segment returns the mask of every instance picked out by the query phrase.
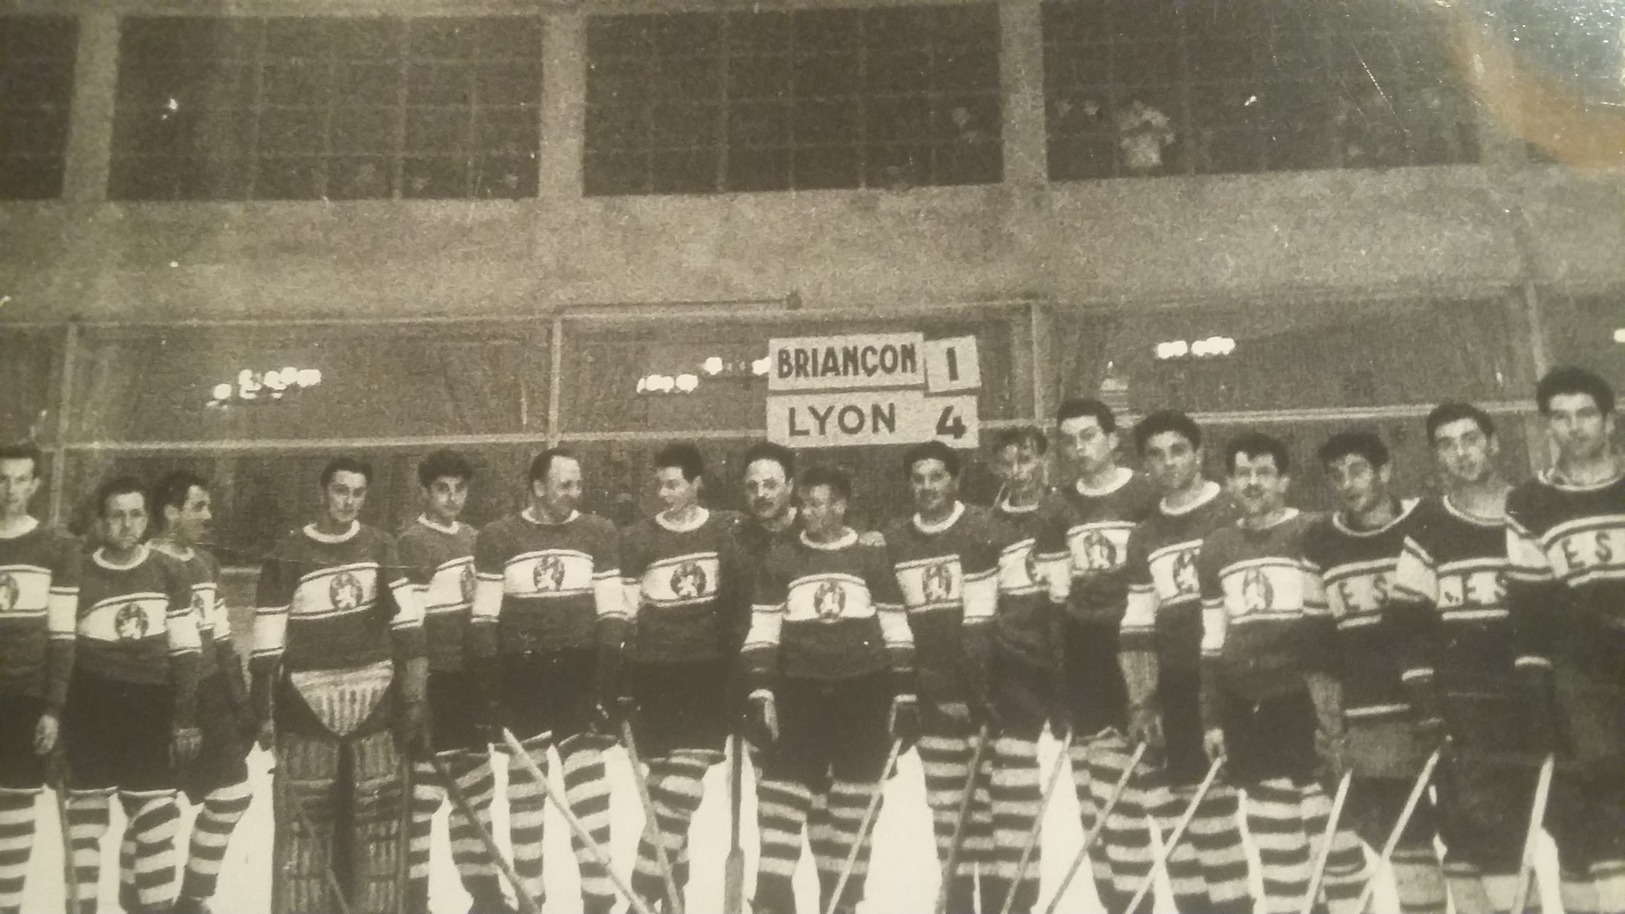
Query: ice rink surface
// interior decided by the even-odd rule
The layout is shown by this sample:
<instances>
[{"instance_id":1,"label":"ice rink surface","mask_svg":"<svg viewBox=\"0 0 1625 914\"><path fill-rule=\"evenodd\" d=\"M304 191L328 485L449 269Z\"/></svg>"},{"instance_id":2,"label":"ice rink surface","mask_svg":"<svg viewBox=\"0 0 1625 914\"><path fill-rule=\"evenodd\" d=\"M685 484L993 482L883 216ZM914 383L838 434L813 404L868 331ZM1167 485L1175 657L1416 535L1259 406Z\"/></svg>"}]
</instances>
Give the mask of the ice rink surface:
<instances>
[{"instance_id":1,"label":"ice rink surface","mask_svg":"<svg viewBox=\"0 0 1625 914\"><path fill-rule=\"evenodd\" d=\"M862 914L922 914L931 911L939 884L919 758L912 751L900 759L898 775L889 782L875 832L875 847ZM254 802L233 836L212 908L218 914L245 914L270 910L271 802L269 755L256 749L248 761L255 790ZM724 861L729 849L728 765L720 763L706 777L704 802L694 818L691 834L691 880L687 888L687 910L696 914L722 911ZM62 848L54 798L48 791L38 802L38 827L23 908L24 914L56 914L63 911ZM1044 821L1041 906L1047 905L1083 838L1068 774L1063 774ZM578 881L566 823L550 805L545 837L546 887L544 914L569 914L580 910ZM623 750L609 752L608 768L612 784L613 854L618 873L629 876L643 819ZM448 806L443 806L435 824L430 901L433 914L464 914L469 903L452 867L446 828ZM115 802L112 827L104 840L99 911L117 912L117 848L124 818ZM748 764L741 834L746 856L746 905L754 885L756 854L755 802ZM1551 914L1562 911L1557 899L1555 850L1545 835L1537 861L1541 910ZM1100 911L1086 864L1072 883L1057 910L1061 914L1089 914ZM796 877L798 908L803 914L817 911L817 881L806 851ZM1375 911L1398 910L1387 872L1382 873L1375 901ZM1045 783L1057 755L1055 743L1046 736L1039 750ZM495 810L497 839L506 848L506 804L500 800ZM1156 911L1173 911L1166 883L1159 875ZM497 755L499 795L506 780L505 757ZM561 797L562 787L556 758L549 775ZM196 810L186 808L184 820L188 829Z\"/></svg>"}]
</instances>

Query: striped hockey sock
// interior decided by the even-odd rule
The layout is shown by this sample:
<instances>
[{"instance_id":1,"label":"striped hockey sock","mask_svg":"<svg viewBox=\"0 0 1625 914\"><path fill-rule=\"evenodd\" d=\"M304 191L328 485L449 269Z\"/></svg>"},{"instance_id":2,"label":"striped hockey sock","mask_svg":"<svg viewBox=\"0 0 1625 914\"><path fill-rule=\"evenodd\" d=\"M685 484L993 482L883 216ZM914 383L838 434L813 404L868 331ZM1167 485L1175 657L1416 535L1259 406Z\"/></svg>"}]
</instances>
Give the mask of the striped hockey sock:
<instances>
[{"instance_id":1,"label":"striped hockey sock","mask_svg":"<svg viewBox=\"0 0 1625 914\"><path fill-rule=\"evenodd\" d=\"M492 859L480 834L480 829L489 835L493 834L491 810L495 789L495 781L488 751L446 753L447 768L458 788L475 812L475 821L470 821L455 804L450 811L449 834L452 859L464 885L479 906L489 906L501 893L498 867Z\"/></svg>"},{"instance_id":2,"label":"striped hockey sock","mask_svg":"<svg viewBox=\"0 0 1625 914\"><path fill-rule=\"evenodd\" d=\"M414 761L411 789L411 812L408 842L408 878L413 885L413 894L420 899L427 899L433 817L442 805L444 794L434 768L428 761Z\"/></svg>"},{"instance_id":3,"label":"striped hockey sock","mask_svg":"<svg viewBox=\"0 0 1625 914\"><path fill-rule=\"evenodd\" d=\"M1363 845L1356 834L1341 822L1331 836L1331 845L1322 876L1322 890L1329 914L1357 914L1355 906L1369 876ZM1301 813L1304 833L1309 841L1311 867L1318 858L1321 841L1327 827L1331 811L1331 800L1317 783L1300 787Z\"/></svg>"},{"instance_id":4,"label":"striped hockey sock","mask_svg":"<svg viewBox=\"0 0 1625 914\"><path fill-rule=\"evenodd\" d=\"M1447 893L1443 873L1432 846L1400 846L1394 851L1391 863L1400 909L1407 914L1426 914L1445 910Z\"/></svg>"},{"instance_id":5,"label":"striped hockey sock","mask_svg":"<svg viewBox=\"0 0 1625 914\"><path fill-rule=\"evenodd\" d=\"M1195 818L1179 844L1167 852L1166 867L1177 910L1183 912L1205 910L1208 904L1208 896L1194 831ZM1178 820L1194 797L1194 791L1187 789L1173 789L1159 786L1146 791L1146 805L1164 841L1170 836Z\"/></svg>"},{"instance_id":6,"label":"striped hockey sock","mask_svg":"<svg viewBox=\"0 0 1625 914\"><path fill-rule=\"evenodd\" d=\"M759 882L770 879L788 881L792 878L799 861L802 844L802 829L812 804L812 794L804 784L765 771L757 786L758 818L760 837ZM813 838L813 851L822 871L824 855L815 834ZM758 897L763 894L759 886Z\"/></svg>"},{"instance_id":7,"label":"striped hockey sock","mask_svg":"<svg viewBox=\"0 0 1625 914\"><path fill-rule=\"evenodd\" d=\"M1565 914L1599 914L1605 910L1601 907L1597 889L1588 870L1572 869L1564 865L1560 852L1559 858L1560 870L1559 894L1561 906ZM1537 888L1532 881L1529 896L1531 900L1538 897Z\"/></svg>"},{"instance_id":8,"label":"striped hockey sock","mask_svg":"<svg viewBox=\"0 0 1625 914\"><path fill-rule=\"evenodd\" d=\"M540 904L544 896L543 867L543 828L546 797L543 785L535 781L528 766L519 758L510 756L508 762L509 825L514 868L526 893ZM551 734L541 734L522 743L544 777L550 774L548 749L551 744Z\"/></svg>"},{"instance_id":9,"label":"striped hockey sock","mask_svg":"<svg viewBox=\"0 0 1625 914\"><path fill-rule=\"evenodd\" d=\"M81 911L95 911L100 873L100 842L110 825L110 802L114 790L108 788L91 790L70 790L67 807L67 830L73 857L75 892Z\"/></svg>"},{"instance_id":10,"label":"striped hockey sock","mask_svg":"<svg viewBox=\"0 0 1625 914\"><path fill-rule=\"evenodd\" d=\"M1249 914L1252 910L1248 863L1239 825L1239 795L1233 787L1223 784L1215 784L1204 799L1189 827L1187 839L1196 850L1207 897L1205 908L1217 914Z\"/></svg>"},{"instance_id":11,"label":"striped hockey sock","mask_svg":"<svg viewBox=\"0 0 1625 914\"><path fill-rule=\"evenodd\" d=\"M828 794L828 817L830 837L828 848L831 854L818 855L821 890L820 908L827 908L840 873L858 840L860 829L873 787L870 783L835 780ZM864 896L870 856L872 851L873 827L865 835L837 905L837 910L853 910Z\"/></svg>"},{"instance_id":12,"label":"striped hockey sock","mask_svg":"<svg viewBox=\"0 0 1625 914\"><path fill-rule=\"evenodd\" d=\"M1249 788L1248 829L1258 850L1264 894L1259 914L1296 914L1307 891L1311 865L1308 838L1305 832L1299 787L1284 778L1267 780Z\"/></svg>"},{"instance_id":13,"label":"striped hockey sock","mask_svg":"<svg viewBox=\"0 0 1625 914\"><path fill-rule=\"evenodd\" d=\"M0 788L0 911L16 911L20 908L26 873L30 859L35 828L34 808L36 799L43 791L38 788L20 789Z\"/></svg>"},{"instance_id":14,"label":"striped hockey sock","mask_svg":"<svg viewBox=\"0 0 1625 914\"><path fill-rule=\"evenodd\" d=\"M995 856L991 880L984 880L984 912L989 908L986 902L991 901L994 914L1001 909L1012 884L1016 882L1023 850L1038 827L1042 794L1036 740L1002 735L995 743L991 793ZM1040 845L1035 842L1026 870L1017 886L1011 911L1029 912L1037 902L1040 868Z\"/></svg>"},{"instance_id":15,"label":"striped hockey sock","mask_svg":"<svg viewBox=\"0 0 1625 914\"><path fill-rule=\"evenodd\" d=\"M664 849L679 891L683 891L688 877L688 831L691 818L703 800L703 778L709 768L722 760L722 753L710 750L678 749L669 754L649 760L648 786L656 817L656 838ZM664 881L654 847L646 831L640 840L634 874L634 890L649 897L664 897Z\"/></svg>"},{"instance_id":16,"label":"striped hockey sock","mask_svg":"<svg viewBox=\"0 0 1625 914\"><path fill-rule=\"evenodd\" d=\"M956 822L961 804L973 750L971 739L963 732L923 733L918 741L917 748L923 767L927 801L931 811L939 865L945 864L950 851ZM956 875L967 875L973 872L974 866L968 846L970 838L966 834ZM928 716L925 721L928 725L933 719Z\"/></svg>"},{"instance_id":17,"label":"striped hockey sock","mask_svg":"<svg viewBox=\"0 0 1625 914\"><path fill-rule=\"evenodd\" d=\"M600 738L577 734L559 744L566 800L572 811L596 843L607 851L611 838L610 797L604 753L607 743ZM615 902L617 895L607 870L596 861L585 843L572 832L572 845L579 867L584 911L588 914L605 914Z\"/></svg>"},{"instance_id":18,"label":"striped hockey sock","mask_svg":"<svg viewBox=\"0 0 1625 914\"><path fill-rule=\"evenodd\" d=\"M138 899L145 909L161 908L173 901L175 869L176 838L180 827L180 818L175 791L170 790L120 792L120 800L127 817L125 836L134 843L133 879ZM126 881L121 865L121 881Z\"/></svg>"},{"instance_id":19,"label":"striped hockey sock","mask_svg":"<svg viewBox=\"0 0 1625 914\"><path fill-rule=\"evenodd\" d=\"M1122 911L1152 870L1153 856L1145 789L1138 778L1128 784L1106 821L1099 846L1103 851L1097 856L1105 862L1104 873L1114 887L1113 901L1102 895L1102 901L1110 912ZM1128 766L1130 755L1126 741L1113 730L1085 742L1082 763L1088 770L1089 793L1087 802L1092 809L1091 820L1097 817L1109 801L1112 792ZM1147 893L1142 901L1142 910L1149 910L1153 894ZM1097 883L1104 870L1097 862L1095 868Z\"/></svg>"},{"instance_id":20,"label":"striped hockey sock","mask_svg":"<svg viewBox=\"0 0 1625 914\"><path fill-rule=\"evenodd\" d=\"M1600 910L1609 911L1625 911L1625 860L1615 858L1597 861L1591 865L1590 871Z\"/></svg>"},{"instance_id":21,"label":"striped hockey sock","mask_svg":"<svg viewBox=\"0 0 1625 914\"><path fill-rule=\"evenodd\" d=\"M1115 782L1104 785L1098 793L1095 786L1094 769L1091 764L1091 745L1087 739L1075 738L1067 750L1083 830L1086 835L1096 827L1102 802L1096 797L1108 797ZM1100 835L1089 854L1091 872L1100 906L1107 912L1120 912L1129 899L1120 893L1112 879L1112 871L1104 843L1106 835Z\"/></svg>"},{"instance_id":22,"label":"striped hockey sock","mask_svg":"<svg viewBox=\"0 0 1625 914\"><path fill-rule=\"evenodd\" d=\"M187 862L183 878L182 893L185 897L202 900L215 894L218 876L233 831L252 803L251 785L246 781L223 786L207 794L195 820L191 835Z\"/></svg>"}]
</instances>

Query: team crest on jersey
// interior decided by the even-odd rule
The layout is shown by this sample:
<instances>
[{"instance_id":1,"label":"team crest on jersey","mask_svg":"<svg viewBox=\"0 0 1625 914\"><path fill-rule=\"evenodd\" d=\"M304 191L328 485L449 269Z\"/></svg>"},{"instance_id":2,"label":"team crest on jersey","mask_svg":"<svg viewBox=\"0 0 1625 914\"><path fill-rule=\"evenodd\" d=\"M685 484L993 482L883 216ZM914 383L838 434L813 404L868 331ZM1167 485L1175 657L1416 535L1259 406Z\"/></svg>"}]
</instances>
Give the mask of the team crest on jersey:
<instances>
[{"instance_id":1,"label":"team crest on jersey","mask_svg":"<svg viewBox=\"0 0 1625 914\"><path fill-rule=\"evenodd\" d=\"M146 615L138 602L132 601L119 608L115 614L114 621L114 629L117 636L120 640L137 640L143 638L147 633L148 625Z\"/></svg>"},{"instance_id":2,"label":"team crest on jersey","mask_svg":"<svg viewBox=\"0 0 1625 914\"><path fill-rule=\"evenodd\" d=\"M20 589L14 577L10 574L0 573L0 613L10 611L16 604L19 598Z\"/></svg>"},{"instance_id":3,"label":"team crest on jersey","mask_svg":"<svg viewBox=\"0 0 1625 914\"><path fill-rule=\"evenodd\" d=\"M1036 555L1036 550L1029 548L1024 551L1023 556L1023 563L1025 572L1029 581L1036 584L1041 582L1039 568Z\"/></svg>"},{"instance_id":4,"label":"team crest on jersey","mask_svg":"<svg viewBox=\"0 0 1625 914\"><path fill-rule=\"evenodd\" d=\"M814 608L820 620L833 622L843 613L846 603L846 595L844 589L835 581L826 581L819 584L813 597Z\"/></svg>"},{"instance_id":5,"label":"team crest on jersey","mask_svg":"<svg viewBox=\"0 0 1625 914\"><path fill-rule=\"evenodd\" d=\"M929 602L934 602L953 598L953 574L948 562L938 562L925 569L922 574L921 583L925 599Z\"/></svg>"},{"instance_id":6,"label":"team crest on jersey","mask_svg":"<svg viewBox=\"0 0 1625 914\"><path fill-rule=\"evenodd\" d=\"M1191 596L1199 593L1200 587L1196 563L1196 550L1182 549L1176 553L1172 570L1172 578L1177 594L1181 596Z\"/></svg>"},{"instance_id":7,"label":"team crest on jersey","mask_svg":"<svg viewBox=\"0 0 1625 914\"><path fill-rule=\"evenodd\" d=\"M673 571L670 583L672 591L680 598L698 598L707 593L708 581L705 571L698 562L684 561Z\"/></svg>"},{"instance_id":8,"label":"team crest on jersey","mask_svg":"<svg viewBox=\"0 0 1625 914\"><path fill-rule=\"evenodd\" d=\"M1241 591L1242 604L1245 611L1267 611L1272 607L1274 597L1273 586L1269 580L1268 576L1262 568L1253 568L1246 573L1243 579Z\"/></svg>"},{"instance_id":9,"label":"team crest on jersey","mask_svg":"<svg viewBox=\"0 0 1625 914\"><path fill-rule=\"evenodd\" d=\"M362 587L358 579L351 573L347 571L337 574L330 585L330 599L334 607L339 610L353 609L360 605L363 595Z\"/></svg>"},{"instance_id":10,"label":"team crest on jersey","mask_svg":"<svg viewBox=\"0 0 1625 914\"><path fill-rule=\"evenodd\" d=\"M476 574L472 563L465 564L459 577L459 589L464 602L472 602L476 588Z\"/></svg>"},{"instance_id":11,"label":"team crest on jersey","mask_svg":"<svg viewBox=\"0 0 1625 914\"><path fill-rule=\"evenodd\" d=\"M1090 572L1111 571L1119 565L1117 548L1105 534L1099 531L1088 531L1082 539L1082 554L1084 570Z\"/></svg>"},{"instance_id":12,"label":"team crest on jersey","mask_svg":"<svg viewBox=\"0 0 1625 914\"><path fill-rule=\"evenodd\" d=\"M551 592L560 590L564 584L566 573L565 563L558 555L545 555L537 560L533 568L533 580L536 590L544 592ZM471 593L472 587L465 583L465 593Z\"/></svg>"},{"instance_id":13,"label":"team crest on jersey","mask_svg":"<svg viewBox=\"0 0 1625 914\"><path fill-rule=\"evenodd\" d=\"M205 616L206 612L206 600L202 592L194 590L191 596L190 607L193 613L197 614L201 618Z\"/></svg>"}]
</instances>

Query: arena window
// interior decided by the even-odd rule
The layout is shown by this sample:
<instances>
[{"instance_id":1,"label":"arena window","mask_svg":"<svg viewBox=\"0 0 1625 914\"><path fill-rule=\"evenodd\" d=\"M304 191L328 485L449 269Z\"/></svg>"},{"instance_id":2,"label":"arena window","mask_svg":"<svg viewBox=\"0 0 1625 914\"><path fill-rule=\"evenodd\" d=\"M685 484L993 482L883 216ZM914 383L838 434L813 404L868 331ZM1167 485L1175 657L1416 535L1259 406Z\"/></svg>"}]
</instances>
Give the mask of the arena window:
<instances>
[{"instance_id":1,"label":"arena window","mask_svg":"<svg viewBox=\"0 0 1625 914\"><path fill-rule=\"evenodd\" d=\"M0 200L54 199L62 195L77 36L77 21L70 16L0 15Z\"/></svg>"},{"instance_id":2,"label":"arena window","mask_svg":"<svg viewBox=\"0 0 1625 914\"><path fill-rule=\"evenodd\" d=\"M129 17L122 21L110 196L131 200L254 199L516 198L536 196L541 92L541 19L537 17L419 18L268 18Z\"/></svg>"},{"instance_id":3,"label":"arena window","mask_svg":"<svg viewBox=\"0 0 1625 914\"><path fill-rule=\"evenodd\" d=\"M1241 0L1194 4L1176 0L1051 0L1043 5L1045 86L1050 178L1060 180L1195 173L1229 173L1446 164L1478 161L1479 152L1472 108L1450 58L1443 30L1428 0L1365 0L1334 4Z\"/></svg>"},{"instance_id":4,"label":"arena window","mask_svg":"<svg viewBox=\"0 0 1625 914\"><path fill-rule=\"evenodd\" d=\"M994 4L591 17L588 32L588 76L584 176L589 195L693 193L996 183L1002 178L998 15Z\"/></svg>"}]
</instances>

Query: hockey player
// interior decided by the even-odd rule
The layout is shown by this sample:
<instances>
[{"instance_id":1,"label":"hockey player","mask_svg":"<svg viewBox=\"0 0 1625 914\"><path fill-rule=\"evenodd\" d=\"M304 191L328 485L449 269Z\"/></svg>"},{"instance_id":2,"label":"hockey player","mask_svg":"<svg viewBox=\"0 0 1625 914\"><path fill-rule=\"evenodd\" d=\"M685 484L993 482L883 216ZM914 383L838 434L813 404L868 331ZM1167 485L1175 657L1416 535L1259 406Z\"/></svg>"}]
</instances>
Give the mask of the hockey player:
<instances>
[{"instance_id":1,"label":"hockey player","mask_svg":"<svg viewBox=\"0 0 1625 914\"><path fill-rule=\"evenodd\" d=\"M1264 892L1262 914L1298 912L1310 880L1310 838L1322 834L1329 805L1316 777L1324 766L1320 756L1342 726L1328 669L1334 631L1319 578L1304 559L1304 535L1316 519L1284 504L1290 481L1287 448L1277 440L1255 432L1234 439L1225 447L1229 489L1242 512L1238 522L1217 528L1204 539L1196 563L1202 599L1201 702L1208 757L1225 758L1231 781L1248 795L1248 829L1259 850Z\"/></svg>"},{"instance_id":2,"label":"hockey player","mask_svg":"<svg viewBox=\"0 0 1625 914\"><path fill-rule=\"evenodd\" d=\"M1444 403L1429 413L1425 426L1445 493L1422 501L1416 510L1393 580L1407 600L1419 601L1426 616L1405 676L1415 726L1425 735L1442 732L1452 740L1437 775L1441 832L1446 844L1445 876L1456 911L1466 914L1506 912L1512 908L1534 777L1526 757L1513 684L1515 657L1505 599L1506 548L1505 505L1510 487L1497 469L1498 437L1489 414L1465 403Z\"/></svg>"},{"instance_id":3,"label":"hockey player","mask_svg":"<svg viewBox=\"0 0 1625 914\"><path fill-rule=\"evenodd\" d=\"M796 504L794 475L796 459L793 451L778 444L763 442L752 446L744 455L744 493L749 515L736 525L734 532L741 557L753 568L757 568L774 546L795 540L799 532L799 512Z\"/></svg>"},{"instance_id":4,"label":"hockey player","mask_svg":"<svg viewBox=\"0 0 1625 914\"><path fill-rule=\"evenodd\" d=\"M1414 725L1403 680L1408 646L1418 640L1415 621L1421 614L1395 597L1394 573L1407 536L1416 528L1415 500L1400 501L1390 493L1391 465L1388 447L1371 431L1344 431L1327 438L1317 453L1335 492L1339 510L1315 525L1307 534L1304 549L1312 570L1320 575L1336 630L1334 673L1345 726L1329 749L1339 777L1346 769L1353 777L1331 854L1326 863L1324 886L1333 914L1348 910L1359 896L1369 875L1358 839L1381 848L1392 830L1432 747ZM1433 845L1435 827L1432 806L1425 793L1409 819L1391 859L1400 909L1419 914L1445 908L1444 878Z\"/></svg>"},{"instance_id":5,"label":"hockey player","mask_svg":"<svg viewBox=\"0 0 1625 914\"><path fill-rule=\"evenodd\" d=\"M1558 457L1552 469L1514 488L1508 497L1508 600L1517 648L1516 675L1529 709L1525 716L1535 752L1556 752L1558 763L1545 823L1558 844L1563 910L1625 912L1625 461L1610 445L1615 428L1614 393L1603 379L1583 369L1559 368L1539 380L1535 399Z\"/></svg>"},{"instance_id":6,"label":"hockey player","mask_svg":"<svg viewBox=\"0 0 1625 914\"><path fill-rule=\"evenodd\" d=\"M992 872L984 875L984 910L998 910L1018 873L1028 837L1038 830L1042 799L1037 753L1038 741L1057 697L1056 664L1050 637L1064 608L1065 582L1070 573L1060 497L1045 486L1044 461L1048 443L1043 431L1031 426L1004 430L995 439L991 463L1003 485L994 500L993 511L1008 533L999 557L999 591L993 627L992 698L1001 728L994 745L991 786L994 845ZM1026 914L1036 905L1039 890L1040 850L1036 844L1012 901L1011 911ZM1066 726L1057 713L1055 739L1064 741Z\"/></svg>"},{"instance_id":7,"label":"hockey player","mask_svg":"<svg viewBox=\"0 0 1625 914\"><path fill-rule=\"evenodd\" d=\"M802 480L802 530L797 538L773 548L758 575L752 623L743 648L752 708L753 741L762 748L758 793L761 851L754 911L793 914L795 906L791 881L800 853L802 825L807 823L821 888L819 910L829 910L839 876L854 845L870 796L884 777L889 739L913 739L918 726L911 631L883 548L861 544L856 532L844 524L851 482L837 470L813 467ZM868 833L834 911L851 913L863 896L872 832ZM809 820L810 810L820 807L828 811L818 820Z\"/></svg>"},{"instance_id":8,"label":"hockey player","mask_svg":"<svg viewBox=\"0 0 1625 914\"><path fill-rule=\"evenodd\" d=\"M208 483L198 475L184 470L167 473L154 488L152 499L157 532L148 544L156 551L173 558L188 570L191 589L190 600L200 637L200 679L196 716L203 740L197 758L181 772L180 785L193 803L201 805L193 827L182 887L175 909L177 914L207 911L233 831L253 799L245 759L258 729L246 693L245 669L233 643L228 611L219 591L219 564L206 548L213 507Z\"/></svg>"},{"instance_id":9,"label":"hockey player","mask_svg":"<svg viewBox=\"0 0 1625 914\"><path fill-rule=\"evenodd\" d=\"M78 603L76 656L63 725L69 781L66 828L73 858L74 886L80 911L95 914L100 870L100 842L109 825L109 801L116 791L127 818L120 853L121 906L127 911L168 911L174 902L175 840L180 824L176 787L178 771L194 759L201 741L196 715L200 644L189 575L184 566L142 544L148 525L147 495L138 480L120 476L97 489L100 546L85 560Z\"/></svg>"},{"instance_id":10,"label":"hockey player","mask_svg":"<svg viewBox=\"0 0 1625 914\"><path fill-rule=\"evenodd\" d=\"M281 912L325 912L346 904L350 911L389 912L404 908L406 758L427 744L426 679L421 606L390 536L358 520L372 476L371 466L355 458L331 459L320 476L321 511L316 521L285 534L265 562L258 582L251 673L254 705L264 741L273 742L277 766L272 785L278 796L273 908ZM343 899L330 895L329 880L335 881Z\"/></svg>"},{"instance_id":11,"label":"hockey player","mask_svg":"<svg viewBox=\"0 0 1625 914\"><path fill-rule=\"evenodd\" d=\"M546 772L549 746L558 747L569 805L596 843L607 846L611 836L604 752L610 743L600 723L599 701L614 704L616 691L601 683L614 672L629 622L622 598L616 531L609 520L577 510L583 489L580 461L568 451L552 447L533 458L528 471L528 508L483 527L474 543L474 567L478 577L470 636L470 669L481 673L488 708L476 717L493 729L506 725ZM543 896L543 817L547 795L520 758L508 758L509 822L515 869L528 893L540 904ZM578 839L571 835L582 879L582 910L588 914L607 914L615 900L613 882Z\"/></svg>"},{"instance_id":12,"label":"hockey player","mask_svg":"<svg viewBox=\"0 0 1625 914\"><path fill-rule=\"evenodd\" d=\"M1160 411L1146 416L1134 428L1134 441L1144 469L1163 496L1157 508L1130 536L1127 564L1129 592L1121 629L1121 660L1130 702L1129 739L1147 744L1155 772L1147 801L1166 835L1192 801L1207 768L1200 705L1201 599L1196 560L1204 538L1215 530L1235 523L1239 513L1234 499L1216 483L1203 478L1202 430L1183 412ZM1252 909L1246 856L1238 824L1239 796L1226 777L1212 784L1188 826L1187 838L1170 851L1166 863L1179 911L1245 914Z\"/></svg>"},{"instance_id":13,"label":"hockey player","mask_svg":"<svg viewBox=\"0 0 1625 914\"><path fill-rule=\"evenodd\" d=\"M31 443L0 445L0 642L7 646L0 654L0 914L15 914L19 909L33 843L35 803L47 779L47 760L58 751L61 720L71 674L81 559L75 542L64 532L42 523L28 513L30 503L40 484L41 452Z\"/></svg>"},{"instance_id":14,"label":"hockey player","mask_svg":"<svg viewBox=\"0 0 1625 914\"><path fill-rule=\"evenodd\" d=\"M749 620L747 587L731 529L699 503L705 467L697 449L687 443L661 448L654 460L657 494L664 510L630 529L623 539L621 568L628 606L636 609L629 688L633 728L642 760L647 764L649 792L657 818L655 834L663 846L680 893L688 876L688 824L703 798L703 778L708 768L722 760L725 741L735 722L734 682L740 649ZM647 832L640 844L632 889L648 898L665 898L665 889L658 856Z\"/></svg>"},{"instance_id":15,"label":"hockey player","mask_svg":"<svg viewBox=\"0 0 1625 914\"><path fill-rule=\"evenodd\" d=\"M971 763L977 731L982 723L997 731L991 694L991 624L996 606L998 557L1004 537L990 511L967 506L958 499L959 456L939 440L911 446L903 458L915 509L913 517L892 524L885 533L889 555L906 608L915 645L921 706L918 748L924 772L928 805L932 811L939 863L946 865ZM946 892L948 911L960 914L974 910L976 870L992 873L993 823L986 787L977 787L958 862ZM983 900L983 910L1003 904L991 891Z\"/></svg>"},{"instance_id":16,"label":"hockey player","mask_svg":"<svg viewBox=\"0 0 1625 914\"><path fill-rule=\"evenodd\" d=\"M507 906L498 877L478 830L491 831L490 809L495 785L487 734L480 725L488 706L473 673L465 663L465 648L475 592L474 529L459 519L466 505L474 472L465 457L455 451L443 450L429 454L418 466L418 480L423 493L424 512L397 537L399 555L424 611L424 635L429 668L427 694L432 749L476 814L473 822L454 804L449 818L452 858L476 911L502 912ZM428 907L429 865L432 819L446 798L436 768L425 758L413 762L407 903L408 914L426 914Z\"/></svg>"},{"instance_id":17,"label":"hockey player","mask_svg":"<svg viewBox=\"0 0 1625 914\"><path fill-rule=\"evenodd\" d=\"M1075 479L1060 490L1065 507L1063 522L1071 571L1058 596L1064 596L1066 608L1052 642L1061 648L1061 681L1073 734L1069 755L1085 831L1093 825L1132 755L1126 737L1127 693L1118 658L1119 634L1127 598L1126 557L1130 532L1155 509L1156 494L1144 477L1116 464L1119 434L1114 413L1099 400L1075 399L1064 402L1057 411L1058 450ZM1108 912L1120 913L1152 867L1152 850L1143 785L1131 782L1102 829L1101 853L1092 857L1097 894Z\"/></svg>"}]
</instances>

